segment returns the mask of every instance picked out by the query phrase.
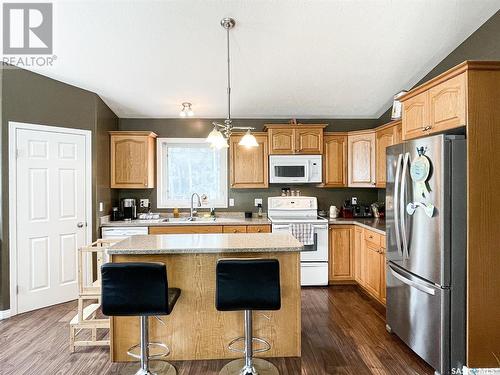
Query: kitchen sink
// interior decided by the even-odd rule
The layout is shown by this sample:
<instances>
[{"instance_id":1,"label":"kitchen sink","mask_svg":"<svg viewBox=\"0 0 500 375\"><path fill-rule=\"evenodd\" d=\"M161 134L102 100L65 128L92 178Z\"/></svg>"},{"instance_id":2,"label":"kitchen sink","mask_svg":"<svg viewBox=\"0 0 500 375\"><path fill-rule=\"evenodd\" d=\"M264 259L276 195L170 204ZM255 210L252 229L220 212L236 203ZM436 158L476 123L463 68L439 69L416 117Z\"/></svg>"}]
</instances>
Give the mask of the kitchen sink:
<instances>
[{"instance_id":1,"label":"kitchen sink","mask_svg":"<svg viewBox=\"0 0 500 375\"><path fill-rule=\"evenodd\" d=\"M164 222L173 222L171 223L180 222L184 223L197 222L213 222L217 221L217 218L209 217L195 217L191 218L187 217L183 217L179 218L166 218L161 221Z\"/></svg>"}]
</instances>

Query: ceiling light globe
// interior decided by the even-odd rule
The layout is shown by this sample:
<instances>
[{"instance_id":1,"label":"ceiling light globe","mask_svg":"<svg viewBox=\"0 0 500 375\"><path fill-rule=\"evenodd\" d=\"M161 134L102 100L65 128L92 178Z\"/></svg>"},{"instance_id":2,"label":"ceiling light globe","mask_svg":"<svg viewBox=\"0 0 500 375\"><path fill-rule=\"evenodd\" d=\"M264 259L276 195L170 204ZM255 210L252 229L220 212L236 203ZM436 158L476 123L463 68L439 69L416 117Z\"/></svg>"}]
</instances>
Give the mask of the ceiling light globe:
<instances>
[{"instance_id":1,"label":"ceiling light globe","mask_svg":"<svg viewBox=\"0 0 500 375\"><path fill-rule=\"evenodd\" d=\"M252 135L249 129L244 136L242 138L238 144L245 147L257 147L259 146L257 141L254 135Z\"/></svg>"}]
</instances>

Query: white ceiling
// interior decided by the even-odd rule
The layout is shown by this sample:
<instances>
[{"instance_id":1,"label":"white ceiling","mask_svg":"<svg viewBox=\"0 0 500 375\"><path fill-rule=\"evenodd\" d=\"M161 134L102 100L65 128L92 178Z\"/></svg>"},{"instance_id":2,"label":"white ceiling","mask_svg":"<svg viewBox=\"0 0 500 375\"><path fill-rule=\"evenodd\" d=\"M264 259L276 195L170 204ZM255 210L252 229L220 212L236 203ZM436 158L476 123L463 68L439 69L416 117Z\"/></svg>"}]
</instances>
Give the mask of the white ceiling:
<instances>
[{"instance_id":1,"label":"white ceiling","mask_svg":"<svg viewBox=\"0 0 500 375\"><path fill-rule=\"evenodd\" d=\"M236 118L376 118L388 108L393 94L405 88L411 87L500 8L500 0L422 0L320 1L316 0L234 1L209 0L147 1L56 1L54 5L54 53L58 56L54 66L34 70L50 77L93 91L100 95L119 117L177 117L183 100L192 102L196 117L226 117L225 32L219 24L221 17L232 16L238 24L231 32L232 44L232 116Z\"/></svg>"}]
</instances>

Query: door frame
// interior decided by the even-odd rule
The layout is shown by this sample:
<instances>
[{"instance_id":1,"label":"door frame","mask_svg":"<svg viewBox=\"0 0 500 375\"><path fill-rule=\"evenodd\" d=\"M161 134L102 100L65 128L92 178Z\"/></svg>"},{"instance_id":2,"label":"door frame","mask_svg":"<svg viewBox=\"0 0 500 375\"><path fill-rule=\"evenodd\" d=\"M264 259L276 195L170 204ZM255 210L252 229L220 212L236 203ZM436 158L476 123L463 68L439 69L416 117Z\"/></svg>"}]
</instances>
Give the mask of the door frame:
<instances>
[{"instance_id":1,"label":"door frame","mask_svg":"<svg viewBox=\"0 0 500 375\"><path fill-rule=\"evenodd\" d=\"M10 288L10 316L18 315L18 307L17 288L18 284L17 275L17 183L17 152L16 148L17 142L17 130L19 129L48 132L78 135L83 135L85 139L85 202L86 228L86 243L92 239L93 228L92 203L92 134L91 130L76 129L61 127L17 122L9 121L8 125L8 142L9 190L9 256Z\"/></svg>"}]
</instances>

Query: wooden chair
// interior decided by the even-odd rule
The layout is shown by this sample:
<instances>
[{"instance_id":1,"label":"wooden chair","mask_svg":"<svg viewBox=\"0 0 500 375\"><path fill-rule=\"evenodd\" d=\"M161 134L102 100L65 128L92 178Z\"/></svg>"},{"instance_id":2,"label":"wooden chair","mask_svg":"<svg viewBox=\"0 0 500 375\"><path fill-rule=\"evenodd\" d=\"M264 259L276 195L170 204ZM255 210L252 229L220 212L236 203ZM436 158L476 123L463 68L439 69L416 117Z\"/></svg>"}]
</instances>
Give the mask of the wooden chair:
<instances>
[{"instance_id":1,"label":"wooden chair","mask_svg":"<svg viewBox=\"0 0 500 375\"><path fill-rule=\"evenodd\" d=\"M73 318L70 323L70 352L74 352L76 346L110 346L110 340L97 340L97 329L105 329L109 330L110 326L109 318L96 318L96 315L101 305L101 276L100 269L102 265L108 261L105 249L121 239L104 240L100 239L90 245L82 247L78 251L78 283L79 293L77 314ZM94 281L92 277L92 260L95 254L97 269L97 275ZM77 335L84 330L90 330L90 339L79 339ZM94 301L86 306L85 301Z\"/></svg>"}]
</instances>

